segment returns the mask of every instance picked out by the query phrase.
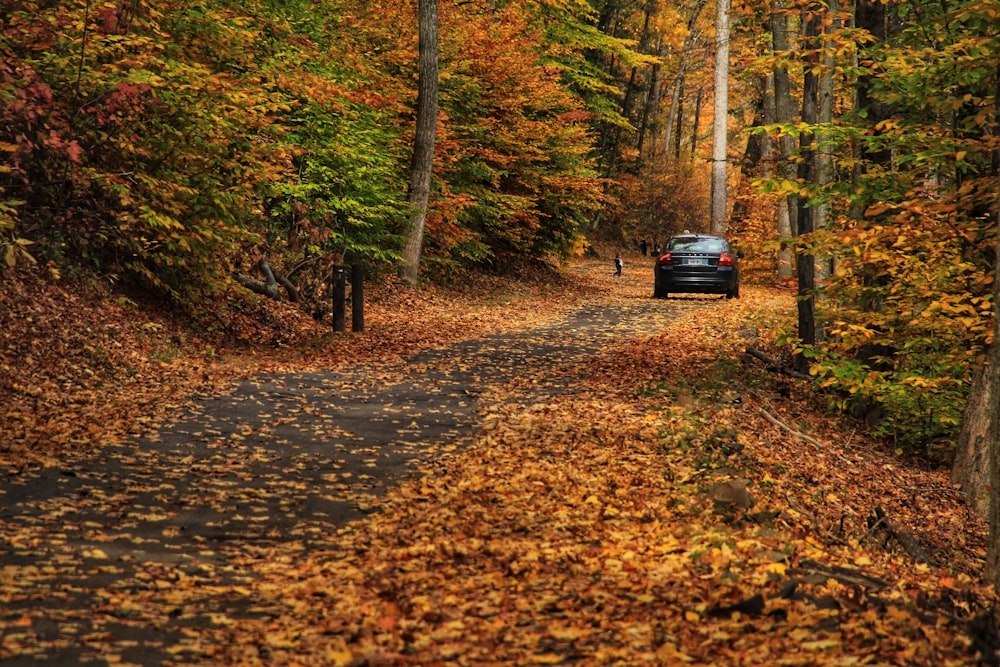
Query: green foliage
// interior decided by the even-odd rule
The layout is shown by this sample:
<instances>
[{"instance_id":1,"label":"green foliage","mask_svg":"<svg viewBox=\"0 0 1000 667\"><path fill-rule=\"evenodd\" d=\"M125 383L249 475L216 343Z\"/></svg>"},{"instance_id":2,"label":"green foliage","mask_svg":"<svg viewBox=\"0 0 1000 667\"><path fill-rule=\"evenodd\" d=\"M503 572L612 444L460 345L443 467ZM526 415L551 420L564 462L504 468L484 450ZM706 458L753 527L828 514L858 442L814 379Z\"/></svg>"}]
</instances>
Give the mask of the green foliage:
<instances>
[{"instance_id":1,"label":"green foliage","mask_svg":"<svg viewBox=\"0 0 1000 667\"><path fill-rule=\"evenodd\" d=\"M770 180L765 189L806 198L809 206L827 203L833 215L831 226L802 240L802 247L819 257L832 258L836 271L821 292L827 340L802 352L811 358L822 386L834 391L836 406L868 418L878 432L893 437L899 447L924 453L931 444L955 439L973 369L983 363L991 332L996 207L1000 192L993 162L997 117L997 73L1000 69L1000 27L996 0L896 5L895 31L883 42L845 30L840 37L861 45L855 67L838 51L846 83L864 89L868 105L845 114L831 126L766 128L793 136L808 129L825 138L825 148L837 157L838 171L834 182L822 189L810 183Z\"/></svg>"},{"instance_id":2,"label":"green foliage","mask_svg":"<svg viewBox=\"0 0 1000 667\"><path fill-rule=\"evenodd\" d=\"M68 2L35 21L35 3L18 3L2 36L2 48L10 63L2 85L5 92L6 141L15 145L8 176L24 195L20 215L21 234L36 241L43 255L67 262L81 262L111 276L126 276L175 295L218 274L221 257L252 233L245 221L256 213L259 187L283 175L282 149L275 140L278 130L269 117L281 103L252 77L238 78L194 57L201 54L194 47L182 55L176 41L162 38L180 25L194 45L203 37L187 22L166 20L206 14L201 25L230 24L230 17L190 5L186 11L167 5L153 9L107 6L92 9L87 2Z\"/></svg>"},{"instance_id":3,"label":"green foliage","mask_svg":"<svg viewBox=\"0 0 1000 667\"><path fill-rule=\"evenodd\" d=\"M408 218L405 204L415 88L415 16L401 3L291 0L277 5L262 0L103 4L72 0L50 9L35 0L16 0L0 9L0 149L6 160L0 175L0 227L5 258L31 244L39 258L88 267L115 280L137 282L180 299L264 258L320 292L332 262L362 258L384 268L396 262L400 231ZM585 62L579 49L597 48L603 37L587 24L588 3L511 2L491 13L466 5L444 7L442 136L427 238L432 257L457 263L482 262L507 251L540 255L564 251L578 238L580 222L599 204L600 192L590 162L589 116L571 91L564 64Z\"/></svg>"}]
</instances>

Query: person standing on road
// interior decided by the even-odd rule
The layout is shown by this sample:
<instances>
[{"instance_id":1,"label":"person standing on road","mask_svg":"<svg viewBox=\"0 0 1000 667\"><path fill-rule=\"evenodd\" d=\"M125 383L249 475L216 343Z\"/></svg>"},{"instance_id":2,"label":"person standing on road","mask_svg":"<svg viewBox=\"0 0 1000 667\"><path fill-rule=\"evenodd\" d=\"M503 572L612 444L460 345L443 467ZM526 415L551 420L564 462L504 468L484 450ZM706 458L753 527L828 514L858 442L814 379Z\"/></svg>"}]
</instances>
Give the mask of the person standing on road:
<instances>
[{"instance_id":1,"label":"person standing on road","mask_svg":"<svg viewBox=\"0 0 1000 667\"><path fill-rule=\"evenodd\" d=\"M615 271L614 276L619 277L622 275L623 265L623 261L617 253L614 261L615 265Z\"/></svg>"}]
</instances>

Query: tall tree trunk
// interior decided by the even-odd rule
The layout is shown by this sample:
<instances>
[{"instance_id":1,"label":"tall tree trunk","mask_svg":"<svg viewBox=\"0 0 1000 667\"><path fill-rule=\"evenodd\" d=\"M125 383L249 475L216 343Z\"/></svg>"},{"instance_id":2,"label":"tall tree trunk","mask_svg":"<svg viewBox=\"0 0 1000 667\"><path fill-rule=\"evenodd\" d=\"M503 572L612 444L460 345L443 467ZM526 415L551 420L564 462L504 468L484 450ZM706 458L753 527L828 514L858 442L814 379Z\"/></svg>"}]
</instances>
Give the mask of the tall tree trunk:
<instances>
[{"instance_id":1,"label":"tall tree trunk","mask_svg":"<svg viewBox=\"0 0 1000 667\"><path fill-rule=\"evenodd\" d=\"M766 133L758 130L767 123L767 118L773 118L773 96L772 92L773 76L763 76L758 79L760 83L761 96L755 101L755 109L753 123L747 135L747 140L743 156L740 162L741 173L752 178L758 176L769 177L771 172L771 159L772 148L770 138Z\"/></svg>"},{"instance_id":2,"label":"tall tree trunk","mask_svg":"<svg viewBox=\"0 0 1000 667\"><path fill-rule=\"evenodd\" d=\"M829 126L833 120L834 98L834 69L836 65L835 46L832 35L839 29L839 0L829 0L825 25L826 39L822 56L822 70L819 78L818 103L818 119L820 124ZM825 129L816 134L817 147L814 162L816 184L821 188L832 182L834 175L834 166L829 144L829 134ZM816 230L824 228L828 225L829 205L825 200L815 207L813 225ZM825 281L830 277L833 267L831 257L817 258L815 265L816 280Z\"/></svg>"},{"instance_id":3,"label":"tall tree trunk","mask_svg":"<svg viewBox=\"0 0 1000 667\"><path fill-rule=\"evenodd\" d=\"M664 143L663 154L665 162L669 162L669 153L674 141L675 134L679 133L680 129L677 126L677 117L680 104L680 100L683 93L684 79L683 75L679 74L675 80L672 91L670 107L667 116L667 122L664 134Z\"/></svg>"},{"instance_id":4,"label":"tall tree trunk","mask_svg":"<svg viewBox=\"0 0 1000 667\"><path fill-rule=\"evenodd\" d=\"M990 445L995 439L996 424L989 365L977 371L971 384L958 439L951 474L951 482L959 485L965 495L968 503L983 519L989 518L992 463L990 453Z\"/></svg>"},{"instance_id":5,"label":"tall tree trunk","mask_svg":"<svg viewBox=\"0 0 1000 667\"><path fill-rule=\"evenodd\" d=\"M730 35L729 16L730 0L717 0L714 96L713 146L711 181L711 230L715 233L722 233L726 230L727 210L728 110L729 42Z\"/></svg>"},{"instance_id":6,"label":"tall tree trunk","mask_svg":"<svg viewBox=\"0 0 1000 667\"><path fill-rule=\"evenodd\" d=\"M818 116L818 77L815 72L818 59L816 48L822 19L821 13L814 8L804 19L805 29L805 45L802 109L802 123L808 127L816 124ZM814 259L809 251L796 250L796 263L798 282L798 336L803 344L810 345L816 343L815 308L814 290L815 286ZM799 181L808 186L814 177L813 166L814 137L811 130L807 129L800 134L799 150L801 157L798 174ZM813 209L808 204L808 199L800 196L798 210L798 235L806 235L813 231ZM797 369L803 372L808 372L808 360L802 355L797 355L795 361Z\"/></svg>"},{"instance_id":7,"label":"tall tree trunk","mask_svg":"<svg viewBox=\"0 0 1000 667\"><path fill-rule=\"evenodd\" d=\"M682 142L684 111L684 98L682 95L679 99L679 103L677 109L677 116L676 123L677 131L675 134L674 156L675 162L679 162ZM681 88L684 84L683 78L681 80Z\"/></svg>"},{"instance_id":8,"label":"tall tree trunk","mask_svg":"<svg viewBox=\"0 0 1000 667\"><path fill-rule=\"evenodd\" d=\"M613 132L613 138L610 146L608 150L610 154L604 176L609 179L615 175L618 161L621 151L621 140L623 129L621 125L617 125ZM632 103L632 99L635 89L635 82L637 74L637 67L632 67L621 108L621 115L627 121L629 117Z\"/></svg>"},{"instance_id":9,"label":"tall tree trunk","mask_svg":"<svg viewBox=\"0 0 1000 667\"><path fill-rule=\"evenodd\" d=\"M996 277L997 266L994 266L993 303L993 320L994 334L990 352L990 364L988 368L988 392L992 425L987 443L986 456L990 464L990 481L989 542L986 565L986 577L996 585L1000 587L1000 482L1000 423L1000 342L1000 278ZM993 220L996 231L996 243L994 257L1000 259L1000 194L994 203ZM998 66L995 74L994 115L1000 118L1000 66ZM992 174L995 179L1000 178L1000 146L992 150ZM996 128L990 131L996 136Z\"/></svg>"},{"instance_id":10,"label":"tall tree trunk","mask_svg":"<svg viewBox=\"0 0 1000 667\"><path fill-rule=\"evenodd\" d=\"M990 347L990 363L987 367L987 402L991 418L990 427L987 432L987 453L986 457L989 462L990 524L989 548L986 553L986 576L995 586L1000 586L1000 482L1000 399L1000 277L997 277L1000 272L1000 195L993 205L993 224L996 231L996 246L993 256L993 343ZM1000 66L995 73L994 113L1000 118ZM1000 148L994 148L993 153L993 178L1000 178Z\"/></svg>"},{"instance_id":11,"label":"tall tree trunk","mask_svg":"<svg viewBox=\"0 0 1000 667\"><path fill-rule=\"evenodd\" d=\"M996 276L996 258L1000 258L1000 195L991 214L996 230L996 248L994 256L993 315L994 336L989 351L987 365L978 371L971 386L963 418L951 475L952 481L960 485L970 504L989 521L990 531L985 576L995 584L1000 585L1000 482L1000 377L1000 280ZM991 177L1000 180L1000 148L995 148L992 153ZM1000 66L995 73L995 115L1000 118ZM996 136L997 130L987 130Z\"/></svg>"},{"instance_id":12,"label":"tall tree trunk","mask_svg":"<svg viewBox=\"0 0 1000 667\"><path fill-rule=\"evenodd\" d=\"M438 0L418 0L419 37L418 41L419 63L416 129L411 167L409 202L411 209L410 224L405 234L399 277L409 286L415 286L418 278L433 167L438 109Z\"/></svg>"},{"instance_id":13,"label":"tall tree trunk","mask_svg":"<svg viewBox=\"0 0 1000 667\"><path fill-rule=\"evenodd\" d=\"M796 229L797 197L790 195L779 200L777 214L777 230L780 244L778 252L778 272L780 280L790 280L793 276L791 242ZM779 64L775 69L773 75L774 89L775 123L791 124L794 114L794 106L792 102L788 69L784 64ZM770 24L772 36L772 51L778 59L789 57L788 20L782 0L774 0L771 5ZM780 155L780 175L787 180L794 180L796 176L796 168L792 160L794 149L794 139L789 135L783 133L778 140Z\"/></svg>"},{"instance_id":14,"label":"tall tree trunk","mask_svg":"<svg viewBox=\"0 0 1000 667\"><path fill-rule=\"evenodd\" d=\"M787 197L779 197L776 209L777 228L780 244L777 255L779 280L789 280L793 277L791 257L791 249L788 242L792 237ZM786 162L779 146L768 133L761 136L762 148L763 178L774 178L776 168L784 169ZM764 93L762 109L765 126L772 126L778 122L775 94L775 78L772 74L764 77L763 83Z\"/></svg>"},{"instance_id":15,"label":"tall tree trunk","mask_svg":"<svg viewBox=\"0 0 1000 667\"><path fill-rule=\"evenodd\" d=\"M665 161L669 161L669 152L675 141L675 133L681 133L681 128L676 125L676 121L681 102L681 98L683 94L684 80L691 58L691 53L701 36L696 29L697 20L708 0L697 0L691 11L687 24L687 31L679 60L677 74L672 87L671 103L667 118L667 124L664 136L663 156Z\"/></svg>"},{"instance_id":16,"label":"tall tree trunk","mask_svg":"<svg viewBox=\"0 0 1000 667\"><path fill-rule=\"evenodd\" d=\"M639 87L637 83L639 72L638 66L632 66L622 106L621 116L631 124L633 114L634 98L639 95ZM655 8L655 0L646 0L644 22L638 45L638 51L645 54L648 49L650 31L649 29L653 12ZM623 128L619 124L615 130L611 149L612 154L609 161L606 178L614 177L616 164L621 155L621 149Z\"/></svg>"},{"instance_id":17,"label":"tall tree trunk","mask_svg":"<svg viewBox=\"0 0 1000 667\"><path fill-rule=\"evenodd\" d=\"M656 48L657 62L651 66L650 87L642 113L637 146L637 154L642 162L645 145L645 140L651 126L655 126L657 119L657 112L660 101L660 76L662 68L662 47L658 43ZM655 129L651 134L653 145L650 153L655 155Z\"/></svg>"},{"instance_id":18,"label":"tall tree trunk","mask_svg":"<svg viewBox=\"0 0 1000 667\"><path fill-rule=\"evenodd\" d=\"M698 142L698 133L700 122L700 117L702 104L703 90L700 86L697 91L695 109L692 125L692 129L690 145L690 154L692 158L695 156Z\"/></svg>"}]
</instances>

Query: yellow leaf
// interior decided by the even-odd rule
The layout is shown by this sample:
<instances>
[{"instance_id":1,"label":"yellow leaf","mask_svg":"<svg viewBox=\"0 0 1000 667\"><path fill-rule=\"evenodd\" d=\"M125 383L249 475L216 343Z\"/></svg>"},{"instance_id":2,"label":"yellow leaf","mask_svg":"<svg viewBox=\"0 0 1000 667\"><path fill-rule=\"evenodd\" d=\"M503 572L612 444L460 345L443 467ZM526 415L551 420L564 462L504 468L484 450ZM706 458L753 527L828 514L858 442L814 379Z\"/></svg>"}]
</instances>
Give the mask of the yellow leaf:
<instances>
[{"instance_id":1,"label":"yellow leaf","mask_svg":"<svg viewBox=\"0 0 1000 667\"><path fill-rule=\"evenodd\" d=\"M268 645L275 648L293 648L298 645L296 642L290 639L287 635L276 633L270 633L266 635L265 640Z\"/></svg>"},{"instance_id":2,"label":"yellow leaf","mask_svg":"<svg viewBox=\"0 0 1000 667\"><path fill-rule=\"evenodd\" d=\"M326 664L336 667L343 667L347 665L353 664L354 657L351 651L347 647L329 648L324 654L324 660Z\"/></svg>"}]
</instances>

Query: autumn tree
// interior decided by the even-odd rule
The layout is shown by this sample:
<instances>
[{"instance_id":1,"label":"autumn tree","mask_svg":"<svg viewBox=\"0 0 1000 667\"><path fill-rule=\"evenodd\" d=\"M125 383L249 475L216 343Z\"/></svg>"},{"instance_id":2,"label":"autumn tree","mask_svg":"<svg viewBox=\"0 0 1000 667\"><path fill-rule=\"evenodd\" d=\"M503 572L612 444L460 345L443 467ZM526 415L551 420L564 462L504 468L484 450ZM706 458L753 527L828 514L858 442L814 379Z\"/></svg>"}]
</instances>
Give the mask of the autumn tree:
<instances>
[{"instance_id":1,"label":"autumn tree","mask_svg":"<svg viewBox=\"0 0 1000 667\"><path fill-rule=\"evenodd\" d=\"M730 35L729 14L730 4L728 0L716 0L715 66L714 89L714 109L711 196L711 232L720 233L725 232L727 219L727 184L728 150L729 47Z\"/></svg>"},{"instance_id":2,"label":"autumn tree","mask_svg":"<svg viewBox=\"0 0 1000 667\"><path fill-rule=\"evenodd\" d=\"M401 277L410 287L415 286L418 276L433 169L434 151L438 110L438 9L437 0L419 0L419 70L416 112L416 128L410 174L410 189L409 200L412 210L409 226L406 230L400 272Z\"/></svg>"},{"instance_id":3,"label":"autumn tree","mask_svg":"<svg viewBox=\"0 0 1000 667\"><path fill-rule=\"evenodd\" d=\"M898 450L944 458L955 439L968 385L989 339L990 283L993 269L992 220L996 182L989 175L995 72L995 28L981 19L994 9L978 3L908 6L894 14L878 3L857 3L856 28L842 27L822 34L805 19L802 25L823 42L804 52L818 59L803 70L804 90L812 97L811 75L823 76L834 53L840 87L832 90L840 113L827 120L806 115L802 127L790 127L800 137L812 135L814 152L829 152L841 165L828 180L820 163L801 154L803 169L810 165L812 173L801 172L795 193L808 195L800 214L814 215L821 204L828 205L830 228L810 233L802 226L804 249L836 257L837 269L825 289L828 339L806 349L822 385L838 392L830 401L868 421L875 432L891 436ZM966 411L967 432L982 434L972 412ZM926 57L923 44L933 34L934 57ZM847 95L857 94L853 112Z\"/></svg>"}]
</instances>

